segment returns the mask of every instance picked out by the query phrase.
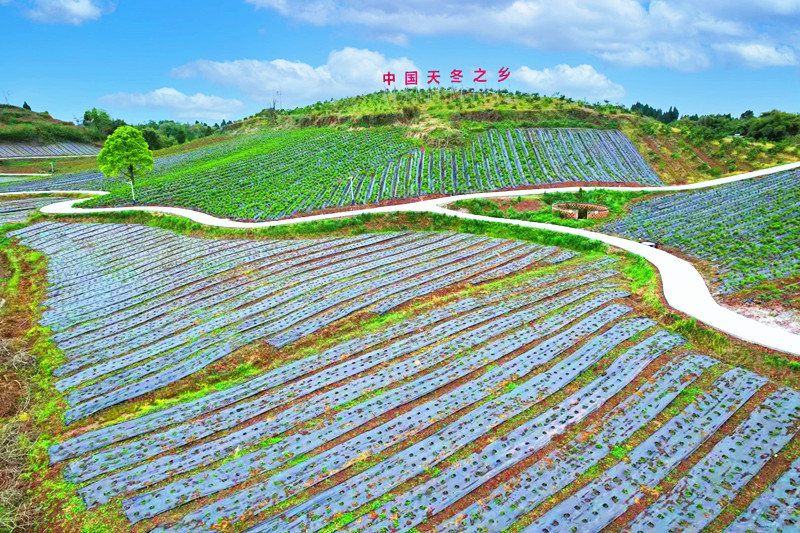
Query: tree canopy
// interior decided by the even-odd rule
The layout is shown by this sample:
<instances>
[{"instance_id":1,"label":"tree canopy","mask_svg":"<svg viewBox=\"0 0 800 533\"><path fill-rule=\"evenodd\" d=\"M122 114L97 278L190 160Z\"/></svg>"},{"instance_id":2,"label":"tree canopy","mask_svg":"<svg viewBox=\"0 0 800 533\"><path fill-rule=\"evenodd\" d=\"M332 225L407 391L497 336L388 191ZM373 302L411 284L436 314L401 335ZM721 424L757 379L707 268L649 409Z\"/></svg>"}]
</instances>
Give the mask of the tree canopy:
<instances>
[{"instance_id":1,"label":"tree canopy","mask_svg":"<svg viewBox=\"0 0 800 533\"><path fill-rule=\"evenodd\" d=\"M127 124L120 119L114 119L104 110L94 108L85 112L82 123L85 128L89 131L99 140L104 139L118 128Z\"/></svg>"},{"instance_id":2,"label":"tree canopy","mask_svg":"<svg viewBox=\"0 0 800 533\"><path fill-rule=\"evenodd\" d=\"M162 140L157 131L150 127L146 127L141 129L142 134L150 149L151 150L160 150L163 146Z\"/></svg>"},{"instance_id":3,"label":"tree canopy","mask_svg":"<svg viewBox=\"0 0 800 533\"><path fill-rule=\"evenodd\" d=\"M131 126L120 126L106 140L103 148L97 157L99 169L107 176L114 177L121 175L129 182L134 203L135 199L134 185L135 181L135 172L149 170L153 167L153 156L141 131Z\"/></svg>"},{"instance_id":4,"label":"tree canopy","mask_svg":"<svg viewBox=\"0 0 800 533\"><path fill-rule=\"evenodd\" d=\"M678 120L680 115L678 109L674 107L670 107L666 113L661 109L654 108L647 104L643 104L637 102L631 106L631 111L642 114L642 115L651 117L664 123L670 123Z\"/></svg>"}]
</instances>

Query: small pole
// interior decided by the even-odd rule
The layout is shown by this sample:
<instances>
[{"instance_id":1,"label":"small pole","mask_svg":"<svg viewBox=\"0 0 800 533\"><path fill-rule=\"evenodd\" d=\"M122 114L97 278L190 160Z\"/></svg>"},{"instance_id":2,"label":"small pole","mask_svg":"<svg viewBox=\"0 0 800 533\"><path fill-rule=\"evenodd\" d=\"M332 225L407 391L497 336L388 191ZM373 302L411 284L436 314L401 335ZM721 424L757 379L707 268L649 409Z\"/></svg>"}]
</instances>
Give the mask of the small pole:
<instances>
[{"instance_id":1,"label":"small pole","mask_svg":"<svg viewBox=\"0 0 800 533\"><path fill-rule=\"evenodd\" d=\"M353 182L354 178L353 175L350 175L350 180L351 200L351 205L354 204L354 195Z\"/></svg>"}]
</instances>

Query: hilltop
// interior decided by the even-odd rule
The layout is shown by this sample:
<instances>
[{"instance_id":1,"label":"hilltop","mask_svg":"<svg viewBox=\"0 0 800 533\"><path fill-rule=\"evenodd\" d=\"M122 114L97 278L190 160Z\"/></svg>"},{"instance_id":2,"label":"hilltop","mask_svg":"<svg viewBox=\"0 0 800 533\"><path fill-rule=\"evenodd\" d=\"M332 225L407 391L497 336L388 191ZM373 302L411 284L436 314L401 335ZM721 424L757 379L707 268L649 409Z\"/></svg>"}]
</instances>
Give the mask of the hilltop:
<instances>
[{"instance_id":1,"label":"hilltop","mask_svg":"<svg viewBox=\"0 0 800 533\"><path fill-rule=\"evenodd\" d=\"M60 141L66 141L90 143L94 143L99 140L94 133L80 126L53 118L47 111L39 112L11 105L0 104L0 143L15 142L21 142L41 144L47 144Z\"/></svg>"},{"instance_id":2,"label":"hilltop","mask_svg":"<svg viewBox=\"0 0 800 533\"><path fill-rule=\"evenodd\" d=\"M469 146L479 134L493 129L514 128L572 128L619 129L627 136L665 184L676 184L715 178L730 174L750 171L800 159L800 115L772 111L756 118L749 110L739 119L726 115L687 116L668 122L661 121L666 117L673 118L678 114L672 108L666 113L638 103L630 109L610 103L591 103L564 97L505 91L432 89L415 90L407 89L380 92L320 102L292 109L265 109L248 118L211 127L201 124L197 132L186 124L182 137L173 139L171 130L153 122L138 126L144 130L155 129L161 141L151 146L157 157L192 151L237 136L278 131L328 127L340 130L348 130L389 126L401 128L404 136L413 144L435 149ZM0 105L0 141L23 141L44 143L62 140L101 142L114 126L124 124L102 111L91 110L105 117L106 127L94 127L92 120L83 127L54 119L46 112L36 112L14 106ZM161 121L166 125L175 128L173 121ZM182 144L200 138L204 142ZM75 172L69 165L64 170ZM162 150L176 144L183 145Z\"/></svg>"},{"instance_id":3,"label":"hilltop","mask_svg":"<svg viewBox=\"0 0 800 533\"><path fill-rule=\"evenodd\" d=\"M673 184L717 178L728 174L750 171L800 159L800 116L773 110L759 118L747 111L741 124L727 115L692 116L666 123L619 105L587 102L563 97L504 91L407 90L384 91L336 100L323 101L289 110L266 109L242 121L229 125L227 129L248 132L264 128L284 128L338 126L351 128L396 125L408 127L410 135L436 148L467 144L472 140L471 134L504 127L561 128L569 127L611 129L619 129L627 135L665 184Z\"/></svg>"},{"instance_id":4,"label":"hilltop","mask_svg":"<svg viewBox=\"0 0 800 533\"><path fill-rule=\"evenodd\" d=\"M798 160L800 117L778 112L733 118L729 116L673 118L679 114L673 107L666 113L637 103L633 110L607 103L593 104L561 97L501 91L405 90L369 94L288 110L268 109L239 121L211 127L197 124L204 137L155 152L156 168L136 180L137 198L143 204L184 207L227 218L259 221L348 209L366 205L384 205L422 198L473 192L578 185L584 186L655 185L694 182ZM48 179L2 185L4 191L101 189L112 193L86 202L85 207L131 205L130 187L118 180L110 180L90 168L60 167L71 172ZM162 138L162 134L143 124L143 133ZM113 121L105 112L93 110L98 116Z\"/></svg>"}]
</instances>

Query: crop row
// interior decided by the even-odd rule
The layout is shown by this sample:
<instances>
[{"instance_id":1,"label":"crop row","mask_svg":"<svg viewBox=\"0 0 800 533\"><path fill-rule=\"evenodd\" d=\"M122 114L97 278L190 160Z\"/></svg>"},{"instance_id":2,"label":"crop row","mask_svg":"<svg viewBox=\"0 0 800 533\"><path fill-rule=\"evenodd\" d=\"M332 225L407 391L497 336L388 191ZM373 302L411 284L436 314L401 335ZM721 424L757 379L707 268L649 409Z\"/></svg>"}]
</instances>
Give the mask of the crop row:
<instances>
[{"instance_id":1,"label":"crop row","mask_svg":"<svg viewBox=\"0 0 800 533\"><path fill-rule=\"evenodd\" d=\"M0 158L25 158L61 156L88 155L95 155L99 153L99 148L91 144L68 142L60 142L46 145L19 143L8 143L0 144Z\"/></svg>"},{"instance_id":2,"label":"crop row","mask_svg":"<svg viewBox=\"0 0 800 533\"><path fill-rule=\"evenodd\" d=\"M276 347L285 346L365 307L381 314L408 301L503 265L515 271L530 265L520 259L532 254L544 259L553 249L511 241L455 234L380 234L302 243L218 241L184 237L152 228L93 225L45 224L41 228L17 232L23 243L50 255L50 283L43 321L60 334L56 340L68 359L57 371L56 389L66 392L68 423L121 402L146 394L183 378L250 343L264 339ZM134 312L135 323L119 321L119 313ZM209 278L215 281L208 285L195 285ZM162 300L167 296L173 297L166 306ZM80 333L75 328L87 324Z\"/></svg>"},{"instance_id":3,"label":"crop row","mask_svg":"<svg viewBox=\"0 0 800 533\"><path fill-rule=\"evenodd\" d=\"M690 255L710 262L716 266L717 274L714 280L724 293L740 290L767 280L800 275L800 170L793 170L769 176L727 184L708 190L664 196L634 204L628 215L604 226L604 230L630 237L652 241L677 248Z\"/></svg>"},{"instance_id":4,"label":"crop row","mask_svg":"<svg viewBox=\"0 0 800 533\"><path fill-rule=\"evenodd\" d=\"M787 533L796 530L799 522L797 512L800 507L800 492L797 488L800 484L800 460L798 458L780 478L755 500L739 518L727 529L725 533L745 533L749 531L760 531L773 530L779 533Z\"/></svg>"},{"instance_id":5,"label":"crop row","mask_svg":"<svg viewBox=\"0 0 800 533\"><path fill-rule=\"evenodd\" d=\"M664 494L630 524L629 530L640 532L655 532L671 530L683 527L694 514L694 509L703 509L702 517L695 516L691 527L699 529L711 522L729 500L740 490L764 467L768 460L788 443L793 434L792 427L800 416L800 394L790 389L781 389L767 398L733 433L722 440L669 492Z\"/></svg>"},{"instance_id":6,"label":"crop row","mask_svg":"<svg viewBox=\"0 0 800 533\"><path fill-rule=\"evenodd\" d=\"M545 446L556 435L565 431L568 426L580 422L623 388L647 365L651 358L675 346L677 341L670 342L669 336L661 335L644 341L616 360L605 374L547 411L512 430L504 439L492 442L477 453L471 454L459 463L460 468L446 469L409 491L396 495L394 499L375 511L379 517L360 525L363 531L379 531L393 522L388 517L397 512L402 527L412 527L420 524L429 513L438 513L469 493L471 487L477 487L511 466Z\"/></svg>"},{"instance_id":7,"label":"crop row","mask_svg":"<svg viewBox=\"0 0 800 533\"><path fill-rule=\"evenodd\" d=\"M491 327L459 335L460 332L487 320L501 332L506 328L516 325L525 317L534 318L585 296L592 291L578 291L529 310L513 314L499 322L498 316L550 294L553 290L516 298L500 308L482 308L463 316L452 318L421 333L415 334L341 363L328 367L324 374L314 374L274 391L259 395L277 385L281 385L294 374L254 387L251 382L240 387L247 392L232 390L226 395L232 399L254 398L221 410L199 422L192 421L164 432L150 435L141 441L127 444L120 448L106 451L98 455L71 463L67 474L74 480L85 480L103 472L106 464L110 463L119 468L184 445L252 419L271 409L277 408L291 401L374 367L426 348L435 339L452 335L458 335L450 344L441 345L429 356L434 362L447 346L466 347L483 341L491 336ZM302 421L331 407L331 402L345 402L358 397L367 391L375 388L375 376L369 376L332 390L308 405L300 404L290 410L299 416L296 421ZM398 371L382 370L379 375L389 374L384 385L403 377L403 372L424 369L423 359L415 359L414 368L403 370L393 366L388 367ZM262 435L266 427L286 428L287 419L273 421L250 430ZM596 276L589 276L575 283L555 287L555 291L594 280ZM330 361L330 356L326 351L323 361ZM215 406L220 405L220 398L216 398Z\"/></svg>"},{"instance_id":8,"label":"crop row","mask_svg":"<svg viewBox=\"0 0 800 533\"><path fill-rule=\"evenodd\" d=\"M630 311L628 307L616 305L597 312L557 335L520 354L504 364L490 370L482 376L441 396L420 404L396 419L390 420L319 455L263 480L245 491L237 492L189 515L168 531L193 531L205 524L209 527L219 520L236 519L247 511L274 504L302 490L311 482L318 483L340 471L354 459L366 453L371 455L403 442L419 431L479 402L514 376L525 375L555 358L586 337ZM561 329L599 304L625 294L612 292L602 299L594 298L562 315L555 315L552 325L541 322L529 331L525 328L500 338L474 351L468 344L460 348L464 355L432 374L424 374L416 380L349 410L337 414L336 422L343 431L369 422L370 415L392 410L397 404L428 394L454 380ZM283 457L275 451L286 451L282 441L276 450L259 451L226 464L222 468L134 499L126 505L132 518L138 518L135 512L149 514L198 496L215 492L299 455L303 447ZM636 333L652 326L652 322L645 319L636 319L620 325L597 339L591 350L594 357ZM570 358L548 373L539 376L538 385L550 381L555 391L563 381L569 381L580 369ZM291 439L298 445L315 447L337 436L315 431L311 438ZM520 409L529 395L522 391L509 401ZM477 422L484 420L476 411L471 418ZM256 463L253 470L253 458L267 462L262 466ZM369 411L362 417L361 408ZM171 499L182 495L178 502Z\"/></svg>"},{"instance_id":9,"label":"crop row","mask_svg":"<svg viewBox=\"0 0 800 533\"><path fill-rule=\"evenodd\" d=\"M722 369L715 359L682 350L685 339L634 313L626 291L616 285L613 257L579 261L555 248L466 235L398 233L297 241L206 241L135 226L42 223L16 232L22 241L48 253L53 276L47 316L68 359L58 371L58 388L80 405L152 379L216 350L228 351L255 341L281 341L280 334L340 316L339 310L364 309L380 312L424 294L421 282L435 290L447 279L480 282L510 275L506 283L482 287L471 296L455 296L448 303L311 352L289 362L225 389L94 430L86 420L76 419L79 435L50 447L50 455L90 508L116 501L136 528L158 532L212 532L229 523L252 532L340 530L381 531L432 527L445 531L500 531L524 521L529 531L597 531L617 519L669 474L678 481L625 525L630 531L700 530L711 522L794 436L800 416L800 394L773 386L760 404L750 401L768 380L743 369ZM760 524L766 515L789 524L797 497L792 487L797 472L789 470L764 492L732 527ZM683 475L673 471L748 402L755 406ZM529 526L528 515L559 490L563 494ZM697 390L695 381L714 366L717 379ZM522 279L514 273L538 265L551 271ZM173 347L169 340L187 330L195 337ZM680 409L672 407L685 393L697 399ZM155 354L140 360L137 351L160 345ZM149 365L154 371L138 378L134 370ZM600 467L606 470L587 478L582 474ZM126 384L106 390L113 378ZM195 344L199 351L180 359ZM302 300L303 308L285 307Z\"/></svg>"},{"instance_id":10,"label":"crop row","mask_svg":"<svg viewBox=\"0 0 800 533\"><path fill-rule=\"evenodd\" d=\"M683 389L689 387L702 370L712 365L714 361L706 356L691 355L679 361L671 363L656 374L652 382L648 382L600 421L588 428L581 435L537 462L496 489L481 503L474 503L442 526L441 531L454 532L504 530L544 501L552 494L573 482L582 473L598 463L610 454L611 449L624 443L630 436L653 420Z\"/></svg>"},{"instance_id":11,"label":"crop row","mask_svg":"<svg viewBox=\"0 0 800 533\"><path fill-rule=\"evenodd\" d=\"M206 412L215 410L329 365L347 355L357 353L395 338L399 339L410 333L443 320L472 311L482 305L486 305L490 300L469 298L460 300L428 313L378 332L362 336L336 346L322 353L280 367L235 387L131 421L93 431L52 447L50 451L51 462L58 462L89 452L125 439L134 437L189 420ZM608 274L581 266L569 271L569 275L589 274L593 276L561 284L561 276L554 274L539 277L520 286L517 290L498 291L492 295L500 300L494 312L501 314L515 309L517 305L528 305L544 298L550 297L565 289L576 287L585 282L602 279ZM546 284L554 284L545 289L524 297L520 291L540 288ZM597 265L597 269L610 266L610 262Z\"/></svg>"},{"instance_id":12,"label":"crop row","mask_svg":"<svg viewBox=\"0 0 800 533\"><path fill-rule=\"evenodd\" d=\"M766 379L741 369L734 369L717 379L709 392L700 396L684 410L660 428L650 437L630 452L626 460L615 465L571 496L563 500L555 507L529 526L525 531L550 533L573 531L577 528L582 531L599 531L620 515L636 500L645 497L645 488L658 486L665 476L683 459L696 449L762 386L766 383ZM709 494L717 487L694 487L698 493ZM685 514L684 519L690 520L699 518Z\"/></svg>"},{"instance_id":13,"label":"crop row","mask_svg":"<svg viewBox=\"0 0 800 533\"><path fill-rule=\"evenodd\" d=\"M55 197L50 197L46 198L30 198L4 201L0 202L0 225L17 222L22 222L27 220L28 216L43 206L60 201L67 200L67 198Z\"/></svg>"},{"instance_id":14,"label":"crop row","mask_svg":"<svg viewBox=\"0 0 800 533\"><path fill-rule=\"evenodd\" d=\"M322 128L272 132L239 139L158 160L153 171L138 180L137 198L142 204L173 205L238 219L271 220L322 209L354 205L363 205L422 196L484 191L558 182L585 182L661 184L660 180L624 134L616 130L566 129L514 129L492 130L478 135L471 144L449 149L431 149L417 146L397 128L378 128L347 131ZM62 176L30 183L5 185L3 190L50 189L70 187L111 189L111 194L86 202L87 206L127 205L130 201L130 191L122 184L108 181L96 172L83 175Z\"/></svg>"},{"instance_id":15,"label":"crop row","mask_svg":"<svg viewBox=\"0 0 800 533\"><path fill-rule=\"evenodd\" d=\"M389 392L379 400L369 400L357 407L338 413L335 427L327 427L325 431L316 430L313 435L303 435L301 439L289 439L265 451L259 450L236 459L219 468L204 472L152 493L142 495L126 506L126 511L131 520L139 520L171 508L185 501L220 491L272 467L307 452L347 432L348 428L358 427L368 422L372 417L379 416L433 391L467 374L473 369L499 358L557 329L564 323L554 320L538 330L517 330L527 317L535 319L540 310L533 313L518 313L490 323L423 352L415 359L398 362L367 377L355 380L331 392L316 396L314 400L283 411L281 424L256 424L247 428L251 440L256 435L258 440L280 433L331 408L351 401L371 388L386 387L427 370L433 366L452 359L457 353L474 349L474 353ZM428 410L422 417L407 416L401 425L405 430L399 431L400 426L393 426L391 432L381 434L382 444L394 442L392 435L401 438L415 425L433 423L441 413L435 416ZM197 460L198 450L180 453L184 463L189 458L189 466L211 462ZM476 348L494 335L501 335L513 329L517 331L485 346ZM604 302L604 299L594 299L590 305L579 307L573 313L581 313ZM225 443L227 448L256 443L229 439ZM174 456L169 466L172 472L178 470ZM215 449L211 459L217 459L224 450Z\"/></svg>"}]
</instances>

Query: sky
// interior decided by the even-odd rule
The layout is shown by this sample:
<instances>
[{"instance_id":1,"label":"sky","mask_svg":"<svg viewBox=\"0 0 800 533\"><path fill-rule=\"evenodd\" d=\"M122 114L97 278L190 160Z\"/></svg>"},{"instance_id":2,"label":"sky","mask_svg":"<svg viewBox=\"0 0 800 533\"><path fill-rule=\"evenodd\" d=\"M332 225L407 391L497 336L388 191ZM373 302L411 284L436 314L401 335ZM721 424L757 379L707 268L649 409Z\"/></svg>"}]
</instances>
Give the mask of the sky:
<instances>
[{"instance_id":1,"label":"sky","mask_svg":"<svg viewBox=\"0 0 800 533\"><path fill-rule=\"evenodd\" d=\"M418 72L418 88L428 87L428 71L440 71L439 86L502 88L550 95L556 93L593 102L608 100L629 106L638 101L665 109L674 105L683 114L763 112L775 109L800 113L800 0L558 0L407 0L402 2L371 0L134 0L0 0L0 43L0 103L28 104L61 120L78 120L88 108L97 107L131 123L165 119L213 122L246 117L276 102L286 108L388 88L405 88L405 72ZM452 70L462 70L461 85L449 81ZM486 84L473 81L478 69L485 70ZM397 81L388 87L382 77L391 71ZM507 69L508 78L500 82L500 69Z\"/></svg>"}]
</instances>

